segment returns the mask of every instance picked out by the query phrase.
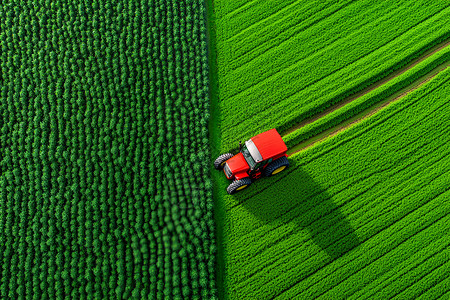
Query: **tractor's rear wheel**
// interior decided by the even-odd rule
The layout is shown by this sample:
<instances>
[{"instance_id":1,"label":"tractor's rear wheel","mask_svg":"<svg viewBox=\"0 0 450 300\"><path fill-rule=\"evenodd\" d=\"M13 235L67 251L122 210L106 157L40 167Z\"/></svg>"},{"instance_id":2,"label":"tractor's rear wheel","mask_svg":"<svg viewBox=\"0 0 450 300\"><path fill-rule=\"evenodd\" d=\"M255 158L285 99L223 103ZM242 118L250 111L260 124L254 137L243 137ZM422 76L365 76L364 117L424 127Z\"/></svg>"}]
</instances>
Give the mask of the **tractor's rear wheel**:
<instances>
[{"instance_id":1,"label":"tractor's rear wheel","mask_svg":"<svg viewBox=\"0 0 450 300\"><path fill-rule=\"evenodd\" d=\"M248 187L252 182L250 178L244 178L242 179L233 181L228 187L227 190L228 194L233 194L244 189Z\"/></svg>"},{"instance_id":2,"label":"tractor's rear wheel","mask_svg":"<svg viewBox=\"0 0 450 300\"><path fill-rule=\"evenodd\" d=\"M229 153L227 153L220 155L214 162L214 167L218 170L222 170L224 166L226 161L232 157L233 157L233 154Z\"/></svg>"},{"instance_id":3,"label":"tractor's rear wheel","mask_svg":"<svg viewBox=\"0 0 450 300\"><path fill-rule=\"evenodd\" d=\"M265 176L271 176L276 174L284 170L289 166L289 162L287 158L284 156L272 162L265 168L264 172Z\"/></svg>"}]
</instances>

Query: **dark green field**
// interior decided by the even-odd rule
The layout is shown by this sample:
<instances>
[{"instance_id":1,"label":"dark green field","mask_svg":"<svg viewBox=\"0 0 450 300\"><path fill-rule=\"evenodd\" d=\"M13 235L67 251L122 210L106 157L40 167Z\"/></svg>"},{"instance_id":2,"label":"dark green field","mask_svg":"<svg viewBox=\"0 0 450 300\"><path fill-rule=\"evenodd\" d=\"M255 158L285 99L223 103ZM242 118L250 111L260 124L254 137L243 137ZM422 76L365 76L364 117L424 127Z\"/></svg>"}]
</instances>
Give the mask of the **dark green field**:
<instances>
[{"instance_id":1,"label":"dark green field","mask_svg":"<svg viewBox=\"0 0 450 300\"><path fill-rule=\"evenodd\" d=\"M0 5L1 80L0 125L1 168L0 187L0 297L4 299L69 297L74 299L135 298L163 299L168 298L212 298L215 294L215 240L212 205L212 185L209 176L208 117L208 70L204 5L201 1L2 1Z\"/></svg>"}]
</instances>

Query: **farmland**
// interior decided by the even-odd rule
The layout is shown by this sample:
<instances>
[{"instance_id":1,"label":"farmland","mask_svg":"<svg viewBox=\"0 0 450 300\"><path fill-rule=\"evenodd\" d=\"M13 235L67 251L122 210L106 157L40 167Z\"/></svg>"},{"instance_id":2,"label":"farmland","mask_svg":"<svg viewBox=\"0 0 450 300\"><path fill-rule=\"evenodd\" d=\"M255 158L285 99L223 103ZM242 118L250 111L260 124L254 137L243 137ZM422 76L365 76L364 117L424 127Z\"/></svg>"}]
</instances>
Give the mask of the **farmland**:
<instances>
[{"instance_id":1,"label":"farmland","mask_svg":"<svg viewBox=\"0 0 450 300\"><path fill-rule=\"evenodd\" d=\"M211 0L208 4L211 36L212 116L211 136L213 159L220 153L236 150L238 143L270 128L277 128L289 147L291 167L276 177L261 180L237 195L227 195L225 189L229 183L221 172L213 173L219 260L218 284L222 298L239 299L345 298L356 299L436 299L450 291L447 275L450 267L448 202L450 198L449 129L450 32L449 3L444 1L399 1L395 3L371 1L233 1Z\"/></svg>"},{"instance_id":2,"label":"farmland","mask_svg":"<svg viewBox=\"0 0 450 300\"><path fill-rule=\"evenodd\" d=\"M215 239L212 205L212 190L209 176L208 117L208 69L203 1L49 1L1 1L0 6L1 75L0 94L0 296L3 300L24 298L123 299L213 298L215 294Z\"/></svg>"},{"instance_id":3,"label":"farmland","mask_svg":"<svg viewBox=\"0 0 450 300\"><path fill-rule=\"evenodd\" d=\"M450 3L444 0L390 1L210 0L102 1L0 0L0 299L42 298L107 299L291 299L295 298L352 299L433 299L450 296L450 135ZM211 165L219 153L236 151L239 142L271 128L277 128L288 146L290 168L272 178L265 178L236 195L225 194L229 181Z\"/></svg>"},{"instance_id":4,"label":"farmland","mask_svg":"<svg viewBox=\"0 0 450 300\"><path fill-rule=\"evenodd\" d=\"M311 297L322 296L326 299L341 297L414 298L421 295L427 300L427 293L437 296L449 289L432 289L448 274L450 238L448 232L450 221L448 214L450 177L449 118L450 69L449 68L415 91L362 122L314 147L290 157L291 168L277 177L256 183L250 190L235 196L222 196L225 219L224 232L226 279L226 291L230 298Z\"/></svg>"},{"instance_id":5,"label":"farmland","mask_svg":"<svg viewBox=\"0 0 450 300\"><path fill-rule=\"evenodd\" d=\"M297 126L292 127L284 137L284 141L290 147L289 152L291 153L306 144L308 139L313 140L320 136L326 136L331 131L328 129L338 128L360 117L373 112L376 107L382 106L412 90L413 90L450 65L450 42L446 41L442 47L438 47L437 51L417 64L409 65L406 71L400 74L396 74L385 82L377 85L368 91L364 90L355 97L351 97L344 103L325 111L319 116L301 123Z\"/></svg>"},{"instance_id":6,"label":"farmland","mask_svg":"<svg viewBox=\"0 0 450 300\"><path fill-rule=\"evenodd\" d=\"M212 1L215 13L218 94L221 104L220 116L222 145L223 152L235 146L232 141L275 127L283 132L292 126L355 93L403 66L436 44L450 37L449 22L450 7L447 1L399 1L392 3L367 0L354 2L346 1L327 2L319 1L282 1L252 1L241 6L236 1Z\"/></svg>"}]
</instances>

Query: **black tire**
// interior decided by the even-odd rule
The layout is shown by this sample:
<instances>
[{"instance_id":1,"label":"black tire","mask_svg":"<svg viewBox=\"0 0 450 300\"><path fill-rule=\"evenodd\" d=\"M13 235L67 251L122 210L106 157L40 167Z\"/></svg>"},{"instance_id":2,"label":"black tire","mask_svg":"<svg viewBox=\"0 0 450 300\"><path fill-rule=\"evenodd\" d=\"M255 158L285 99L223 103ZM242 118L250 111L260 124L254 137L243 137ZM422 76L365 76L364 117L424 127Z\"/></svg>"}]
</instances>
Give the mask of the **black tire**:
<instances>
[{"instance_id":1,"label":"black tire","mask_svg":"<svg viewBox=\"0 0 450 300\"><path fill-rule=\"evenodd\" d=\"M276 174L282 171L288 167L289 166L289 162L287 158L287 157L284 156L272 162L265 168L264 172L265 176L271 176Z\"/></svg>"},{"instance_id":2,"label":"black tire","mask_svg":"<svg viewBox=\"0 0 450 300\"><path fill-rule=\"evenodd\" d=\"M221 155L214 161L214 167L218 170L222 170L226 161L227 160L234 156L234 155L230 153L226 153Z\"/></svg>"},{"instance_id":3,"label":"black tire","mask_svg":"<svg viewBox=\"0 0 450 300\"><path fill-rule=\"evenodd\" d=\"M229 194L233 194L248 187L252 182L250 178L244 178L242 179L233 181L227 188L228 195Z\"/></svg>"}]
</instances>

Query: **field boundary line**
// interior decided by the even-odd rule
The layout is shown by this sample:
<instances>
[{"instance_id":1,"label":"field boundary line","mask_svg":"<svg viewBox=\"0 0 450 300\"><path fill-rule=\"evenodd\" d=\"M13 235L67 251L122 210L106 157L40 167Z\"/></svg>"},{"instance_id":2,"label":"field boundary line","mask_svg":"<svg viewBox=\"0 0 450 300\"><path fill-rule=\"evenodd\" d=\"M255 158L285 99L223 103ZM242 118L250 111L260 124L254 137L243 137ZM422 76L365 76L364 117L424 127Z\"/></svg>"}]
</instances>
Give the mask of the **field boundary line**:
<instances>
[{"instance_id":1,"label":"field boundary line","mask_svg":"<svg viewBox=\"0 0 450 300\"><path fill-rule=\"evenodd\" d=\"M211 159L216 156L219 151L221 142L220 117L221 112L219 98L219 85L217 67L217 41L216 15L214 7L214 0L204 0L205 12L207 52L208 60L208 74L209 84L208 89L210 117L208 121L208 132L210 144L210 151ZM215 227L215 243L216 247L215 260L215 275L217 294L219 299L227 299L227 285L226 266L227 249L225 245L226 234L224 232L224 214L225 210L223 206L224 201L219 201L220 194L219 192L220 184L218 184L219 174L214 172L214 168L210 165L209 174L212 184L213 216Z\"/></svg>"}]
</instances>

